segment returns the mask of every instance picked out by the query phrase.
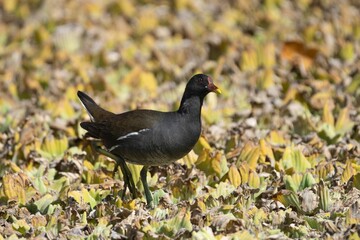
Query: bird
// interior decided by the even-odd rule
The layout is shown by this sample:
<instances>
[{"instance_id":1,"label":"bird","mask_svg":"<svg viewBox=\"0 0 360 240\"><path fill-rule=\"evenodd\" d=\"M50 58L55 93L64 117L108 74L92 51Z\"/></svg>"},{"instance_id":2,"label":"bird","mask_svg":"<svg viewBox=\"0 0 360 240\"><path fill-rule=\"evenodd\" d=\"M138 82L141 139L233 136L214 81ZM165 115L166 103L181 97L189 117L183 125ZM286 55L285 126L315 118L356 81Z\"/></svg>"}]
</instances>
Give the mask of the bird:
<instances>
[{"instance_id":1,"label":"bird","mask_svg":"<svg viewBox=\"0 0 360 240\"><path fill-rule=\"evenodd\" d=\"M116 163L120 166L124 177L124 189L128 186L134 198L136 195L135 186L132 179L131 173L125 162L139 165L143 165L140 174L141 179L144 189L147 205L151 206L153 200L146 180L148 168L152 166L167 165L187 155L193 148L200 136L202 127L201 120L201 111L204 99L208 93L213 92L220 94L221 90L214 84L212 78L204 74L196 74L190 78L186 85L178 110L174 111L166 112L144 109L139 109L116 114L108 111L99 106L94 100L82 91L78 91L77 94L82 104L90 116L90 121L81 122L80 126L87 131L86 136L101 140L106 149L98 148L99 152L111 158L115 159Z\"/></svg>"}]
</instances>

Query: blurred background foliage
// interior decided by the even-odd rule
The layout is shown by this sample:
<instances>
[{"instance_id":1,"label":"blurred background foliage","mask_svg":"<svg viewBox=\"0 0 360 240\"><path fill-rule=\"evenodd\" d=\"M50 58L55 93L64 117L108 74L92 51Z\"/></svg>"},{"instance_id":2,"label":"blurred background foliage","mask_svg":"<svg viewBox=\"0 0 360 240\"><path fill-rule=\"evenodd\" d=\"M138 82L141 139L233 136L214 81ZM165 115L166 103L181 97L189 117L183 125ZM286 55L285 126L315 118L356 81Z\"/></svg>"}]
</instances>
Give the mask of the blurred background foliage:
<instances>
[{"instance_id":1,"label":"blurred background foliage","mask_svg":"<svg viewBox=\"0 0 360 240\"><path fill-rule=\"evenodd\" d=\"M236 239L275 238L342 238L359 239L360 225L360 125L360 2L355 0L277 0L235 1L173 0L169 1L131 0L56 0L2 0L0 4L0 213L0 239L35 238L163 238L219 239L225 236ZM148 179L157 207L147 211L143 198L121 200L122 182L121 172L112 177L113 161L95 153L82 137L84 133L78 123L89 118L76 97L76 90L85 91L106 109L118 113L132 109L145 108L167 111L176 109L187 80L199 71L210 75L223 92L221 96L209 95L203 107L203 134L195 148L188 156L169 166L151 168ZM129 165L140 190L139 166Z\"/></svg>"}]
</instances>

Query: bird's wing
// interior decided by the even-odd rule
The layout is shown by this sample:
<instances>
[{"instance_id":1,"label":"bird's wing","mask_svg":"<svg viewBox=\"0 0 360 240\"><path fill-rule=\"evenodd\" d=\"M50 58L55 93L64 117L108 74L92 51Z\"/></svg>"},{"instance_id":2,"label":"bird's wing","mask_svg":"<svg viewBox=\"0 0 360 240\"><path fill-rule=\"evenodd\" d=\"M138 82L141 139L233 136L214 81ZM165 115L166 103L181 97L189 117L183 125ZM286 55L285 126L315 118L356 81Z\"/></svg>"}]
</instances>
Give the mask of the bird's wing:
<instances>
[{"instance_id":1,"label":"bird's wing","mask_svg":"<svg viewBox=\"0 0 360 240\"><path fill-rule=\"evenodd\" d=\"M81 127L82 127L88 131L88 135L92 137L101 139L107 142L115 142L120 141L129 137L134 136L150 131L158 124L162 121L163 115L167 113L149 110L137 110L135 111L131 111L116 115L110 118L105 119L99 122L85 122L81 123Z\"/></svg>"}]
</instances>

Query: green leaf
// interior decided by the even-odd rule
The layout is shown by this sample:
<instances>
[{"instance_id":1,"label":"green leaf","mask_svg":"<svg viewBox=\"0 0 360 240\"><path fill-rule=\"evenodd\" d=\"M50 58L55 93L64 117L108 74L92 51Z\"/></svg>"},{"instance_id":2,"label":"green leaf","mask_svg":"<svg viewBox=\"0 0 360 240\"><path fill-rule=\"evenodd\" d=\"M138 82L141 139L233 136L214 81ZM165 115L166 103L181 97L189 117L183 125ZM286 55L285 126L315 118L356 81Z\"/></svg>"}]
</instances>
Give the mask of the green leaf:
<instances>
[{"instance_id":1,"label":"green leaf","mask_svg":"<svg viewBox=\"0 0 360 240\"><path fill-rule=\"evenodd\" d=\"M335 143L338 141L341 136L342 135L338 134L334 126L327 123L325 123L321 125L317 131L319 137L325 140L329 143Z\"/></svg>"},{"instance_id":2,"label":"green leaf","mask_svg":"<svg viewBox=\"0 0 360 240\"><path fill-rule=\"evenodd\" d=\"M171 219L166 221L163 226L159 229L159 233L163 233L171 237L177 235L175 234L181 230L193 231L192 230L193 228L190 219L191 215L189 211L184 208L176 215L176 216Z\"/></svg>"},{"instance_id":3,"label":"green leaf","mask_svg":"<svg viewBox=\"0 0 360 240\"><path fill-rule=\"evenodd\" d=\"M47 192L47 188L43 180L43 177L37 176L39 177L37 177L33 180L33 184L36 189L42 194L48 193Z\"/></svg>"},{"instance_id":4,"label":"green leaf","mask_svg":"<svg viewBox=\"0 0 360 240\"><path fill-rule=\"evenodd\" d=\"M59 139L55 139L52 135L44 139L44 140L40 147L40 148L37 149L38 151L41 155L49 160L57 160L61 159L64 155L65 152L68 148L68 141L67 137L63 137Z\"/></svg>"},{"instance_id":5,"label":"green leaf","mask_svg":"<svg viewBox=\"0 0 360 240\"><path fill-rule=\"evenodd\" d=\"M217 185L216 186L216 190L212 192L211 191L211 196L212 196L216 199L222 196L226 198L228 196L233 193L236 188L231 184L227 182L221 182Z\"/></svg>"},{"instance_id":6,"label":"green leaf","mask_svg":"<svg viewBox=\"0 0 360 240\"><path fill-rule=\"evenodd\" d=\"M27 223L25 219L19 219L21 220L16 220L12 225L13 229L20 233L21 235L25 235L27 231L29 231L31 228Z\"/></svg>"},{"instance_id":7,"label":"green leaf","mask_svg":"<svg viewBox=\"0 0 360 240\"><path fill-rule=\"evenodd\" d=\"M294 179L290 176L289 175L285 175L284 178L285 185L286 189L291 190L295 192L297 192L299 187L298 183L295 183Z\"/></svg>"},{"instance_id":8,"label":"green leaf","mask_svg":"<svg viewBox=\"0 0 360 240\"><path fill-rule=\"evenodd\" d=\"M154 191L152 195L153 195L154 206L155 205L156 207L159 203L160 199L166 195L168 195L161 189Z\"/></svg>"},{"instance_id":9,"label":"green leaf","mask_svg":"<svg viewBox=\"0 0 360 240\"><path fill-rule=\"evenodd\" d=\"M43 196L43 197L33 203L37 206L37 208L41 213L45 214L47 209L50 204L56 200L56 198L49 194L47 194Z\"/></svg>"},{"instance_id":10,"label":"green leaf","mask_svg":"<svg viewBox=\"0 0 360 240\"><path fill-rule=\"evenodd\" d=\"M292 168L293 169L297 172L303 173L307 171L306 170L311 168L311 164L310 163L302 153L301 151L292 147L287 147L283 155L281 162L285 170Z\"/></svg>"},{"instance_id":11,"label":"green leaf","mask_svg":"<svg viewBox=\"0 0 360 240\"><path fill-rule=\"evenodd\" d=\"M323 180L320 180L319 187L319 192L318 190L320 200L320 204L319 204L321 209L326 212L329 210L330 203L331 203L329 190L327 186L325 184Z\"/></svg>"},{"instance_id":12,"label":"green leaf","mask_svg":"<svg viewBox=\"0 0 360 240\"><path fill-rule=\"evenodd\" d=\"M82 193L82 197L84 202L89 203L92 209L97 205L97 203L93 196L91 195L89 191L87 191L84 187L81 192Z\"/></svg>"},{"instance_id":13,"label":"green leaf","mask_svg":"<svg viewBox=\"0 0 360 240\"><path fill-rule=\"evenodd\" d=\"M323 223L324 221L317 218L316 217L304 216L304 219L309 226L313 229L320 231L322 231L324 227Z\"/></svg>"},{"instance_id":14,"label":"green leaf","mask_svg":"<svg viewBox=\"0 0 360 240\"><path fill-rule=\"evenodd\" d=\"M193 231L192 235L192 239L197 240L205 240L203 239L212 240L216 240L217 238L215 237L213 232L211 228L206 226L207 227L202 228L198 231Z\"/></svg>"},{"instance_id":15,"label":"green leaf","mask_svg":"<svg viewBox=\"0 0 360 240\"><path fill-rule=\"evenodd\" d=\"M108 224L106 217L104 217L98 219L99 224L95 227L91 234L92 235L89 235L87 239L91 240L104 239L109 239L110 237L112 226L111 224Z\"/></svg>"},{"instance_id":16,"label":"green leaf","mask_svg":"<svg viewBox=\"0 0 360 240\"><path fill-rule=\"evenodd\" d=\"M355 122L351 121L349 114L349 108L347 107L343 109L340 112L336 122L335 128L337 133L343 135L352 129L354 125L354 123Z\"/></svg>"},{"instance_id":17,"label":"green leaf","mask_svg":"<svg viewBox=\"0 0 360 240\"><path fill-rule=\"evenodd\" d=\"M306 188L310 187L315 184L316 184L316 182L314 178L311 173L307 172L303 177L300 184L299 189L300 190L302 190Z\"/></svg>"},{"instance_id":18,"label":"green leaf","mask_svg":"<svg viewBox=\"0 0 360 240\"><path fill-rule=\"evenodd\" d=\"M91 195L88 190L87 190L84 188L83 187L81 191L73 191L69 192L68 196L71 197L73 197L77 203L82 204L86 203L90 204L90 205L92 209L98 204L97 202L92 195L95 195L93 194Z\"/></svg>"}]
</instances>

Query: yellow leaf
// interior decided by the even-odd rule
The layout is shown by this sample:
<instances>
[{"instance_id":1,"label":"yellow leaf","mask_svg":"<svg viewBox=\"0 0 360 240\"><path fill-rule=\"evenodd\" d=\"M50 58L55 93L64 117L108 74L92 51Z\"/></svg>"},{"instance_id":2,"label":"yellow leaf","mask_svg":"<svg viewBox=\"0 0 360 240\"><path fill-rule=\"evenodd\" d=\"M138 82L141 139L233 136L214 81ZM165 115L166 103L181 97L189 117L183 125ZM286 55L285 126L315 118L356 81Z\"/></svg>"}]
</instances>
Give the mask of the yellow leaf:
<instances>
[{"instance_id":1,"label":"yellow leaf","mask_svg":"<svg viewBox=\"0 0 360 240\"><path fill-rule=\"evenodd\" d=\"M250 169L248 179L248 183L250 187L255 188L259 188L260 186L260 178L257 173L257 172Z\"/></svg>"},{"instance_id":2,"label":"yellow leaf","mask_svg":"<svg viewBox=\"0 0 360 240\"><path fill-rule=\"evenodd\" d=\"M252 48L248 48L242 53L241 69L244 71L252 71L256 70L258 66L257 55L256 51Z\"/></svg>"},{"instance_id":3,"label":"yellow leaf","mask_svg":"<svg viewBox=\"0 0 360 240\"><path fill-rule=\"evenodd\" d=\"M336 132L344 134L345 133L351 129L353 129L352 128L354 124L351 120L349 116L349 108L347 107L340 111L339 116L337 119L335 127Z\"/></svg>"},{"instance_id":4,"label":"yellow leaf","mask_svg":"<svg viewBox=\"0 0 360 240\"><path fill-rule=\"evenodd\" d=\"M211 167L214 173L215 171L216 175L220 176L221 172L221 168L219 158L215 157L216 158L212 158L211 161Z\"/></svg>"},{"instance_id":5,"label":"yellow leaf","mask_svg":"<svg viewBox=\"0 0 360 240\"><path fill-rule=\"evenodd\" d=\"M249 172L250 170L248 164L245 162L243 162L239 167L239 171L241 178L241 183L243 184L248 183L249 176Z\"/></svg>"},{"instance_id":6,"label":"yellow leaf","mask_svg":"<svg viewBox=\"0 0 360 240\"><path fill-rule=\"evenodd\" d=\"M330 125L334 126L334 118L332 112L333 104L329 104L332 102L329 100L327 101L326 102L324 106L323 113L323 114L322 118L324 122L329 124Z\"/></svg>"},{"instance_id":7,"label":"yellow leaf","mask_svg":"<svg viewBox=\"0 0 360 240\"><path fill-rule=\"evenodd\" d=\"M272 160L276 160L275 159L271 146L264 140L266 139L260 139L259 143L260 147L260 155L261 153L260 160L263 162L265 162L265 158L267 157Z\"/></svg>"},{"instance_id":8,"label":"yellow leaf","mask_svg":"<svg viewBox=\"0 0 360 240\"><path fill-rule=\"evenodd\" d=\"M136 19L137 19L137 23L136 30L138 33L139 34L144 34L150 31L155 28L158 24L158 18L155 13L155 12L149 9L148 10L142 11L138 16Z\"/></svg>"},{"instance_id":9,"label":"yellow leaf","mask_svg":"<svg viewBox=\"0 0 360 240\"><path fill-rule=\"evenodd\" d=\"M203 201L199 200L197 200L198 207L203 211L205 212L206 210L206 205Z\"/></svg>"},{"instance_id":10,"label":"yellow leaf","mask_svg":"<svg viewBox=\"0 0 360 240\"><path fill-rule=\"evenodd\" d=\"M287 104L291 101L295 99L298 94L298 90L295 88L289 88L288 91L287 91L283 101L285 103L283 104Z\"/></svg>"},{"instance_id":11,"label":"yellow leaf","mask_svg":"<svg viewBox=\"0 0 360 240\"><path fill-rule=\"evenodd\" d=\"M59 159L62 158L65 152L68 148L68 141L67 137L63 137L59 139L54 138L52 135L44 139L44 140L40 147L40 149L36 149L40 152L41 155L49 160Z\"/></svg>"},{"instance_id":12,"label":"yellow leaf","mask_svg":"<svg viewBox=\"0 0 360 240\"><path fill-rule=\"evenodd\" d=\"M140 89L145 91L153 96L157 95L157 81L155 77L152 72L143 71L142 67L137 66L123 78L122 82L135 88Z\"/></svg>"},{"instance_id":13,"label":"yellow leaf","mask_svg":"<svg viewBox=\"0 0 360 240\"><path fill-rule=\"evenodd\" d=\"M262 57L263 58L259 59L265 67L266 69L270 69L274 67L276 63L276 54L277 48L273 42L267 42L264 47L261 48L263 48L262 53L263 51Z\"/></svg>"},{"instance_id":14,"label":"yellow leaf","mask_svg":"<svg viewBox=\"0 0 360 240\"><path fill-rule=\"evenodd\" d=\"M132 2L133 1L116 1L117 6L121 12L123 14L128 17L133 16L131 15L135 14L136 10Z\"/></svg>"},{"instance_id":15,"label":"yellow leaf","mask_svg":"<svg viewBox=\"0 0 360 240\"><path fill-rule=\"evenodd\" d=\"M347 183L350 178L355 174L356 174L356 173L352 166L351 161L348 161L344 170L341 176L341 182L342 184Z\"/></svg>"},{"instance_id":16,"label":"yellow leaf","mask_svg":"<svg viewBox=\"0 0 360 240\"><path fill-rule=\"evenodd\" d=\"M199 154L205 149L211 150L211 146L210 145L204 137L200 136L200 137L194 148L195 153L198 154Z\"/></svg>"},{"instance_id":17,"label":"yellow leaf","mask_svg":"<svg viewBox=\"0 0 360 240\"><path fill-rule=\"evenodd\" d=\"M157 95L156 94L157 88L157 81L153 73L149 72L142 72L140 75L140 83L139 87L140 87L147 90L153 96Z\"/></svg>"},{"instance_id":18,"label":"yellow leaf","mask_svg":"<svg viewBox=\"0 0 360 240\"><path fill-rule=\"evenodd\" d=\"M241 182L241 177L239 172L236 167L237 166L232 165L229 170L228 175L229 180L231 184L232 184L236 187L240 186Z\"/></svg>"},{"instance_id":19,"label":"yellow leaf","mask_svg":"<svg viewBox=\"0 0 360 240\"><path fill-rule=\"evenodd\" d=\"M84 160L83 163L84 168L87 170L94 170L94 167L92 163L86 160Z\"/></svg>"},{"instance_id":20,"label":"yellow leaf","mask_svg":"<svg viewBox=\"0 0 360 240\"><path fill-rule=\"evenodd\" d=\"M198 157L198 156L193 150L188 153L190 154L188 154L181 159L180 158L179 163L186 165L186 166L189 170L195 163Z\"/></svg>"},{"instance_id":21,"label":"yellow leaf","mask_svg":"<svg viewBox=\"0 0 360 240\"><path fill-rule=\"evenodd\" d=\"M335 174L335 170L333 164L330 162L320 162L317 167L317 173L320 179L322 179L326 180L331 177Z\"/></svg>"},{"instance_id":22,"label":"yellow leaf","mask_svg":"<svg viewBox=\"0 0 360 240\"><path fill-rule=\"evenodd\" d=\"M4 10L8 12L13 12L18 4L18 0L4 0L3 3Z\"/></svg>"},{"instance_id":23,"label":"yellow leaf","mask_svg":"<svg viewBox=\"0 0 360 240\"><path fill-rule=\"evenodd\" d=\"M285 170L288 170L292 168L297 172L301 172L302 173L306 172L307 169L311 168L311 164L310 163L302 153L299 149L295 149L292 147L287 147L284 152L281 162Z\"/></svg>"},{"instance_id":24,"label":"yellow leaf","mask_svg":"<svg viewBox=\"0 0 360 240\"><path fill-rule=\"evenodd\" d=\"M340 56L345 60L352 60L356 56L355 52L356 53L355 47L352 42L345 42L341 44Z\"/></svg>"},{"instance_id":25,"label":"yellow leaf","mask_svg":"<svg viewBox=\"0 0 360 240\"><path fill-rule=\"evenodd\" d=\"M255 239L254 235L253 235L247 230L243 230L238 232L237 233L235 239L250 240L251 240Z\"/></svg>"},{"instance_id":26,"label":"yellow leaf","mask_svg":"<svg viewBox=\"0 0 360 240\"><path fill-rule=\"evenodd\" d=\"M247 157L247 161L249 165L250 169L255 170L257 166L258 160L260 157L260 151L259 147L257 147L255 148L250 151L248 156Z\"/></svg>"},{"instance_id":27,"label":"yellow leaf","mask_svg":"<svg viewBox=\"0 0 360 240\"><path fill-rule=\"evenodd\" d=\"M212 162L216 163L216 168L214 168L214 170L218 177L221 177L226 174L227 171L228 173L227 161L224 155L220 152L216 152L215 156L216 157L212 158Z\"/></svg>"},{"instance_id":28,"label":"yellow leaf","mask_svg":"<svg viewBox=\"0 0 360 240\"><path fill-rule=\"evenodd\" d=\"M69 119L73 119L75 116L75 111L71 104L70 103L68 99L62 99L64 100L60 100L57 104L58 106L62 106L61 107L57 107L53 108L54 112L53 111L53 116L56 117L60 116L62 118L69 120ZM50 103L51 105L54 103ZM52 105L51 107L53 107Z\"/></svg>"},{"instance_id":29,"label":"yellow leaf","mask_svg":"<svg viewBox=\"0 0 360 240\"><path fill-rule=\"evenodd\" d=\"M31 223L34 228L37 229L37 228L46 226L47 222L46 218L42 215L39 215L38 214L34 215L31 219Z\"/></svg>"},{"instance_id":30,"label":"yellow leaf","mask_svg":"<svg viewBox=\"0 0 360 240\"><path fill-rule=\"evenodd\" d=\"M133 179L133 180L135 184L139 182L140 178L140 172L143 166L129 163L129 165L127 162L127 165L132 175ZM141 183L141 188L143 187ZM149 174L148 172L147 174ZM149 177L148 178L149 180Z\"/></svg>"},{"instance_id":31,"label":"yellow leaf","mask_svg":"<svg viewBox=\"0 0 360 240\"><path fill-rule=\"evenodd\" d=\"M258 160L260 156L260 151L259 147L255 146L254 145L251 141L247 142L241 151L241 152L236 164L238 167L240 163L244 161L246 161L251 169L255 169L257 165Z\"/></svg>"},{"instance_id":32,"label":"yellow leaf","mask_svg":"<svg viewBox=\"0 0 360 240\"><path fill-rule=\"evenodd\" d=\"M17 166L14 162L11 162L10 165L11 169L15 172L18 173L22 171L21 168Z\"/></svg>"},{"instance_id":33,"label":"yellow leaf","mask_svg":"<svg viewBox=\"0 0 360 240\"><path fill-rule=\"evenodd\" d=\"M210 155L208 150L204 149L200 154L196 162L195 163L197 168L203 171L207 175L211 175L213 171L212 172L211 160Z\"/></svg>"},{"instance_id":34,"label":"yellow leaf","mask_svg":"<svg viewBox=\"0 0 360 240\"><path fill-rule=\"evenodd\" d=\"M270 143L272 145L285 145L287 143L282 133L278 131L271 131L266 138L266 141Z\"/></svg>"},{"instance_id":35,"label":"yellow leaf","mask_svg":"<svg viewBox=\"0 0 360 240\"><path fill-rule=\"evenodd\" d=\"M260 77L258 79L257 84L260 89L267 89L272 86L274 85L274 77L275 75L272 69L266 69L262 71L261 72Z\"/></svg>"},{"instance_id":36,"label":"yellow leaf","mask_svg":"<svg viewBox=\"0 0 360 240\"><path fill-rule=\"evenodd\" d=\"M80 204L84 204L83 203L82 195L80 191L72 191L68 193L68 196L74 198L75 201Z\"/></svg>"},{"instance_id":37,"label":"yellow leaf","mask_svg":"<svg viewBox=\"0 0 360 240\"><path fill-rule=\"evenodd\" d=\"M136 209L136 201L134 200L130 200L132 201L125 202L123 203L123 207L128 208L126 209L132 210Z\"/></svg>"},{"instance_id":38,"label":"yellow leaf","mask_svg":"<svg viewBox=\"0 0 360 240\"><path fill-rule=\"evenodd\" d=\"M203 171L208 175L215 174L219 177L222 177L228 170L228 169L225 156L223 156L223 154L219 152L216 153L214 157L211 156L209 150L205 149L204 149L195 163L197 168Z\"/></svg>"},{"instance_id":39,"label":"yellow leaf","mask_svg":"<svg viewBox=\"0 0 360 240\"><path fill-rule=\"evenodd\" d=\"M26 202L26 194L25 190L27 185L27 178L24 174L20 173L18 174L6 174L3 178L3 189L6 197L10 200L15 200L19 202L19 204L25 204Z\"/></svg>"},{"instance_id":40,"label":"yellow leaf","mask_svg":"<svg viewBox=\"0 0 360 240\"><path fill-rule=\"evenodd\" d=\"M354 185L359 191L360 189L360 173L358 173L354 176L354 180L353 183L354 181Z\"/></svg>"},{"instance_id":41,"label":"yellow leaf","mask_svg":"<svg viewBox=\"0 0 360 240\"><path fill-rule=\"evenodd\" d=\"M321 109L324 108L325 103L331 100L332 98L333 93L329 91L322 91L315 93L310 99L311 106L317 109Z\"/></svg>"}]
</instances>

